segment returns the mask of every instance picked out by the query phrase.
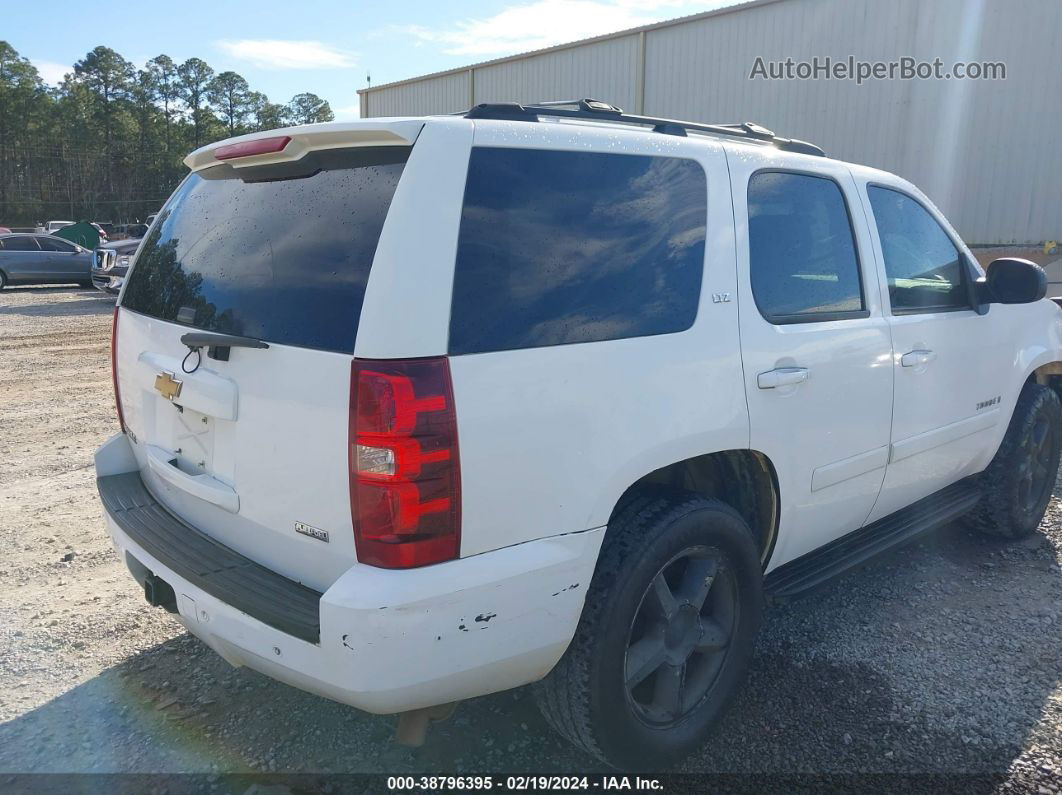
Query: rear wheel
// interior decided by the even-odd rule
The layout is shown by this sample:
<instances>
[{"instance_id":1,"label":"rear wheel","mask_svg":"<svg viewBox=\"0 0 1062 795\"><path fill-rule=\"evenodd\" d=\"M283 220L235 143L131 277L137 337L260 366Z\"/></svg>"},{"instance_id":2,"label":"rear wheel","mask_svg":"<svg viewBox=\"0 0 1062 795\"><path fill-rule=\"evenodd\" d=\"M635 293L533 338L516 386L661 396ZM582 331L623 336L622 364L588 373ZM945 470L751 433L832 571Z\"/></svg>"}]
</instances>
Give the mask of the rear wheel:
<instances>
[{"instance_id":1,"label":"rear wheel","mask_svg":"<svg viewBox=\"0 0 1062 795\"><path fill-rule=\"evenodd\" d=\"M7 279L6 274L2 271L0 271L0 290L3 290L7 285Z\"/></svg>"},{"instance_id":2,"label":"rear wheel","mask_svg":"<svg viewBox=\"0 0 1062 795\"><path fill-rule=\"evenodd\" d=\"M547 720L565 737L609 764L622 768L658 767L690 753L699 746L744 679L762 613L762 578L759 553L750 529L736 511L721 502L688 493L656 494L632 498L612 519L574 640L559 664L537 688L538 702Z\"/></svg>"},{"instance_id":3,"label":"rear wheel","mask_svg":"<svg viewBox=\"0 0 1062 795\"><path fill-rule=\"evenodd\" d=\"M1037 529L1050 499L1057 475L1062 444L1062 403L1052 388L1037 384L1027 384L1020 394L1008 430L994 459L981 477L984 491L980 501L966 518L967 524L984 533L999 537L1015 539L1029 535Z\"/></svg>"}]
</instances>

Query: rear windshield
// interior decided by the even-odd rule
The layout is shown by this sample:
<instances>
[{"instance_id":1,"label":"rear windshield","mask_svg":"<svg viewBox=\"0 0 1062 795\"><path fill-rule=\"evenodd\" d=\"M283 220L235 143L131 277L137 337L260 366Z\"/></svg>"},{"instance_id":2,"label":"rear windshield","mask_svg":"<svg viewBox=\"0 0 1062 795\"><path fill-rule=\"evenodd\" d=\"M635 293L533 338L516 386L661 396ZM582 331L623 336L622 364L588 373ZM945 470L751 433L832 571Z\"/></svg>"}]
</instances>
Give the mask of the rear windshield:
<instances>
[{"instance_id":1,"label":"rear windshield","mask_svg":"<svg viewBox=\"0 0 1062 795\"><path fill-rule=\"evenodd\" d=\"M123 307L154 317L200 329L245 336L283 344L352 353L367 280L382 227L409 152L408 146L333 150L311 153L295 163L238 169L224 163L189 175L165 207L140 252L122 300Z\"/></svg>"}]
</instances>

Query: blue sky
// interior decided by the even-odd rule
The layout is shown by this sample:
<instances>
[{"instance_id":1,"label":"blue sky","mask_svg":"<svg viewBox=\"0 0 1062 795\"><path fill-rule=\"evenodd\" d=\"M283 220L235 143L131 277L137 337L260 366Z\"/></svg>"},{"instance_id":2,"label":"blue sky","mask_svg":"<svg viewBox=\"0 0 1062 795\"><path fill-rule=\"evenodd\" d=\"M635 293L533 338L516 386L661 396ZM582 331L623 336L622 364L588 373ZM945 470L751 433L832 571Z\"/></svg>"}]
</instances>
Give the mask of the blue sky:
<instances>
[{"instance_id":1,"label":"blue sky","mask_svg":"<svg viewBox=\"0 0 1062 795\"><path fill-rule=\"evenodd\" d=\"M179 61L194 56L204 59L217 71L234 70L276 102L286 102L299 91L313 91L329 101L340 120L357 116L357 89L365 86L367 72L375 85L729 5L736 0L469 0L447 3L412 0L400 2L340 2L336 0L293 0L285 3L265 0L186 0L176 3L53 0L46 14L6 14L0 36L36 64L45 80L55 84L90 48L103 43L139 65L162 52Z\"/></svg>"}]
</instances>

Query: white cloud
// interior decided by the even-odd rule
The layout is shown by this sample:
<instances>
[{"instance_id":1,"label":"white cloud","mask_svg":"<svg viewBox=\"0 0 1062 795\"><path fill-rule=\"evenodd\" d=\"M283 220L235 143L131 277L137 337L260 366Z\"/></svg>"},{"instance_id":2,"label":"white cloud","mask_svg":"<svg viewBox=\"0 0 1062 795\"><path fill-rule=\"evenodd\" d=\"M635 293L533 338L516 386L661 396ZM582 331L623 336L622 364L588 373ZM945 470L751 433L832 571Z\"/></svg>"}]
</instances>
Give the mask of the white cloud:
<instances>
[{"instance_id":1,"label":"white cloud","mask_svg":"<svg viewBox=\"0 0 1062 795\"><path fill-rule=\"evenodd\" d=\"M443 45L445 54L481 57L510 54L543 48L579 39L598 36L683 15L709 10L733 3L737 0L537 0L528 4L511 6L491 17L466 19L458 22L452 29L430 29L420 26L412 26L402 29L417 38L419 43L427 42Z\"/></svg>"},{"instance_id":2,"label":"white cloud","mask_svg":"<svg viewBox=\"0 0 1062 795\"><path fill-rule=\"evenodd\" d=\"M356 103L351 105L342 107L332 107L336 121L352 121L360 118L360 103Z\"/></svg>"},{"instance_id":3,"label":"white cloud","mask_svg":"<svg viewBox=\"0 0 1062 795\"><path fill-rule=\"evenodd\" d=\"M248 62L263 69L320 69L353 67L357 62L352 54L319 41L305 40L245 40L223 40L216 42L217 46L231 57Z\"/></svg>"},{"instance_id":4,"label":"white cloud","mask_svg":"<svg viewBox=\"0 0 1062 795\"><path fill-rule=\"evenodd\" d=\"M66 74L74 71L73 66L44 60L39 60L33 59L32 62L38 71L43 81L48 84L53 85L57 85L61 83Z\"/></svg>"}]
</instances>

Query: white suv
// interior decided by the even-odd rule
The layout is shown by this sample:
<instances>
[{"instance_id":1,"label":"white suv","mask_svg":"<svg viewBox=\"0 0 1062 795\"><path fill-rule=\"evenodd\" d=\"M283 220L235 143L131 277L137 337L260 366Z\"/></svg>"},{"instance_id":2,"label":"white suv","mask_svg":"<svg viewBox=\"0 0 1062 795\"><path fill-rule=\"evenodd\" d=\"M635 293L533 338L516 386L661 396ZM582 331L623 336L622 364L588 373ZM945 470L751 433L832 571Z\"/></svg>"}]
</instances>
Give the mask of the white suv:
<instances>
[{"instance_id":1,"label":"white suv","mask_svg":"<svg viewBox=\"0 0 1062 795\"><path fill-rule=\"evenodd\" d=\"M319 124L245 136L200 149L185 160L192 172L170 198L140 249L114 316L114 381L122 430L96 453L98 483L110 535L152 604L164 606L228 661L373 713L405 713L400 727L413 736L442 705L536 681L544 715L560 732L591 753L620 767L664 764L696 748L739 686L752 653L765 596L788 597L936 525L961 517L1005 538L1034 532L1046 508L1059 462L1062 310L1044 297L1045 274L1025 260L998 260L983 272L947 221L914 186L891 174L826 158L815 147L751 125L713 126L629 116L599 102L573 106L482 105L461 116Z\"/></svg>"}]
</instances>

